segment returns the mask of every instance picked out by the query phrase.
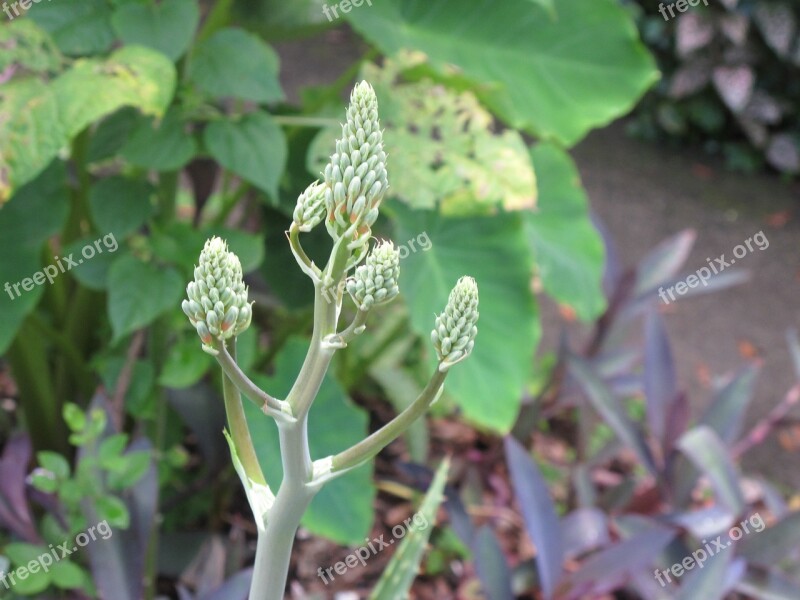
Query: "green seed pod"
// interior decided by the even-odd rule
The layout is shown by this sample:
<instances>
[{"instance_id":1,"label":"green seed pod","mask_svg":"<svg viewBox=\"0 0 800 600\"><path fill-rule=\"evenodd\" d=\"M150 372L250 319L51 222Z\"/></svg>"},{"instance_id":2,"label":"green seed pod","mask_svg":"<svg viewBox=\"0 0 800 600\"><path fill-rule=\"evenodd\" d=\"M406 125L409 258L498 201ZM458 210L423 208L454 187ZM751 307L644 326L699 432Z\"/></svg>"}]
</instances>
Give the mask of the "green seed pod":
<instances>
[{"instance_id":1,"label":"green seed pod","mask_svg":"<svg viewBox=\"0 0 800 600\"><path fill-rule=\"evenodd\" d=\"M436 317L435 326L431 334L431 339L440 361L439 370L445 372L453 365L468 357L472 350L477 332L478 310L479 298L477 285L473 277L461 277L451 292L444 312Z\"/></svg>"},{"instance_id":2,"label":"green seed pod","mask_svg":"<svg viewBox=\"0 0 800 600\"><path fill-rule=\"evenodd\" d=\"M187 285L187 300L182 301L182 308L201 338L204 350L214 352L211 345L214 338L223 341L240 334L250 325L252 312L248 297L248 290L243 281L242 269L238 257L228 250L227 244L221 238L213 237L207 241L200 255L198 266L194 270L195 280Z\"/></svg>"},{"instance_id":3,"label":"green seed pod","mask_svg":"<svg viewBox=\"0 0 800 600\"><path fill-rule=\"evenodd\" d=\"M361 310L368 310L373 306L388 303L398 295L399 259L399 252L391 241L384 241L375 246L367 256L365 264L357 267L354 274L347 282L347 289L354 301Z\"/></svg>"},{"instance_id":4,"label":"green seed pod","mask_svg":"<svg viewBox=\"0 0 800 600\"><path fill-rule=\"evenodd\" d=\"M303 232L309 232L326 217L325 196L326 185L317 181L309 186L299 197L293 215L294 221L297 225L299 230Z\"/></svg>"},{"instance_id":5,"label":"green seed pod","mask_svg":"<svg viewBox=\"0 0 800 600\"><path fill-rule=\"evenodd\" d=\"M386 167L386 159L378 115L378 102L373 88L366 82L361 82L354 88L346 115L346 122L342 127L342 136L336 143L336 150L324 172L325 185L325 202L327 213L326 227L335 241L344 235L352 236L354 240L370 236L372 226L378 215L378 207L388 188L388 177Z\"/></svg>"}]
</instances>

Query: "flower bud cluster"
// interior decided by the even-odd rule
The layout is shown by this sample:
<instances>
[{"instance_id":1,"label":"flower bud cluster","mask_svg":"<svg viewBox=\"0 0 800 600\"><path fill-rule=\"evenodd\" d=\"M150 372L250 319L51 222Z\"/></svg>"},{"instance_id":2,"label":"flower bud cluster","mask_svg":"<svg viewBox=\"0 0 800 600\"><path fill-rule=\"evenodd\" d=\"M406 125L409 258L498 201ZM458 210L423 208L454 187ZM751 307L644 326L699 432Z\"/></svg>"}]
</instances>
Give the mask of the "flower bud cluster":
<instances>
[{"instance_id":1,"label":"flower bud cluster","mask_svg":"<svg viewBox=\"0 0 800 600\"><path fill-rule=\"evenodd\" d=\"M248 290L243 281L242 267L237 256L228 250L227 243L218 237L213 237L206 242L194 271L194 280L187 285L187 299L182 302L182 308L202 340L204 350L213 351L212 344L214 339L222 341L241 334L250 324L252 317L252 308L248 300Z\"/></svg>"},{"instance_id":2,"label":"flower bud cluster","mask_svg":"<svg viewBox=\"0 0 800 600\"><path fill-rule=\"evenodd\" d=\"M301 232L309 232L326 217L325 195L326 185L317 181L309 186L299 197L293 215L293 219Z\"/></svg>"},{"instance_id":3,"label":"flower bud cluster","mask_svg":"<svg viewBox=\"0 0 800 600\"><path fill-rule=\"evenodd\" d=\"M367 255L365 264L357 267L354 274L347 282L347 289L354 301L361 310L367 311L373 306L387 303L396 297L399 293L398 283L400 254L391 241L384 241L375 246L371 253Z\"/></svg>"},{"instance_id":4,"label":"flower bud cluster","mask_svg":"<svg viewBox=\"0 0 800 600\"><path fill-rule=\"evenodd\" d=\"M436 317L435 326L431 334L431 339L436 350L440 363L439 370L444 372L454 364L466 358L471 353L477 333L478 309L479 300L477 284L472 277L461 277L451 292L444 312Z\"/></svg>"},{"instance_id":5,"label":"flower bud cluster","mask_svg":"<svg viewBox=\"0 0 800 600\"><path fill-rule=\"evenodd\" d=\"M369 82L361 82L354 88L346 116L346 122L342 127L342 136L336 143L336 150L324 171L325 189L325 202L327 213L326 227L335 241L346 235L351 250L361 247L367 243L371 234L371 227L377 218L379 205L388 188L388 178L386 166L387 157L383 147L383 135L380 128L377 97Z\"/></svg>"}]
</instances>

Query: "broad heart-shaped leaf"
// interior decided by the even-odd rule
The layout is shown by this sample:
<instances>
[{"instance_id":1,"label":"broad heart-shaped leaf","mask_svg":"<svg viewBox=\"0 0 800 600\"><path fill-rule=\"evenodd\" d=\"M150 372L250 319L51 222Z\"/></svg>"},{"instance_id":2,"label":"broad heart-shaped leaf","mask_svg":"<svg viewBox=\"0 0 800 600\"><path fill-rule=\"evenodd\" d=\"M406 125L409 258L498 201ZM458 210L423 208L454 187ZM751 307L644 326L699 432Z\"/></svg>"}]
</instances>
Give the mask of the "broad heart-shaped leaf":
<instances>
[{"instance_id":1,"label":"broad heart-shaped leaf","mask_svg":"<svg viewBox=\"0 0 800 600\"><path fill-rule=\"evenodd\" d=\"M373 516L372 504L376 493L371 477L372 471L371 465L368 469L360 468L326 485L313 501L302 521L303 525L313 533L343 544L361 544L371 528ZM330 376L326 376L309 416L309 438L312 458L317 459L336 454L365 438L368 432L368 418L364 411L352 404L345 392ZM272 490L277 493L282 474L278 437L274 422L246 400L245 411L258 457ZM298 338L291 338L275 360L275 373L274 377L250 376L254 381L273 396L283 397L287 395L299 372L305 356L308 342Z\"/></svg>"},{"instance_id":2,"label":"broad heart-shaped leaf","mask_svg":"<svg viewBox=\"0 0 800 600\"><path fill-rule=\"evenodd\" d=\"M515 491L529 536L537 548L536 561L539 578L544 598L551 598L561 577L562 572L563 552L560 525L556 510L545 481L536 464L522 445L511 437L506 437L505 442L506 459Z\"/></svg>"},{"instance_id":3,"label":"broad heart-shaped leaf","mask_svg":"<svg viewBox=\"0 0 800 600\"><path fill-rule=\"evenodd\" d=\"M282 101L284 95L278 79L279 67L278 56L273 49L258 37L239 29L228 28L219 31L198 45L194 50L188 73L189 80L196 84L201 90L216 99L230 97L262 103Z\"/></svg>"},{"instance_id":4,"label":"broad heart-shaped leaf","mask_svg":"<svg viewBox=\"0 0 800 600\"><path fill-rule=\"evenodd\" d=\"M38 79L27 78L9 82L0 87L0 120L4 122L0 130L0 204L7 200L14 191L35 177L56 157L58 152L67 142L68 138L59 116L58 102L50 87Z\"/></svg>"},{"instance_id":5,"label":"broad heart-shaped leaf","mask_svg":"<svg viewBox=\"0 0 800 600\"><path fill-rule=\"evenodd\" d=\"M111 23L111 7L106 0L87 0L60 2L49 1L34 4L28 14L36 23L49 32L64 53L72 55L101 54L111 48L115 38Z\"/></svg>"},{"instance_id":6,"label":"broad heart-shaped leaf","mask_svg":"<svg viewBox=\"0 0 800 600\"><path fill-rule=\"evenodd\" d=\"M280 126L275 123L268 113L259 111L249 114L237 121L224 120L211 123L204 131L204 143L211 154L223 166L268 193L277 201L278 185L285 169L288 155L286 138Z\"/></svg>"},{"instance_id":7,"label":"broad heart-shaped leaf","mask_svg":"<svg viewBox=\"0 0 800 600\"><path fill-rule=\"evenodd\" d=\"M410 252L400 266L400 288L409 307L412 325L417 334L428 340L434 323L434 315L444 310L450 291L461 276L470 275L476 279L480 296L478 334L472 355L463 363L453 366L444 387L463 410L466 418L483 426L501 432L508 431L516 418L522 393L532 370L532 359L540 334L537 308L530 289L532 268L530 255L519 214L505 214L492 217L445 218L432 211L412 211L397 202L390 205L397 218L396 240L400 243L426 232L432 244L427 251ZM431 368L435 368L436 355L428 345Z\"/></svg>"},{"instance_id":8,"label":"broad heart-shaped leaf","mask_svg":"<svg viewBox=\"0 0 800 600\"><path fill-rule=\"evenodd\" d=\"M116 9L112 17L112 25L119 36L127 45L141 45L158 51L175 61L183 55L191 42L200 18L198 0L166 0L158 5L150 4L126 3Z\"/></svg>"},{"instance_id":9,"label":"broad heart-shaped leaf","mask_svg":"<svg viewBox=\"0 0 800 600\"><path fill-rule=\"evenodd\" d=\"M605 254L602 238L590 219L588 200L580 182L577 170L570 156L555 145L540 143L531 150L531 156L537 173L539 190L539 201L535 211L524 213L527 236L534 253L534 258L544 289L559 302L570 306L581 319L589 320L597 316L604 310L606 303L602 288L602 282Z\"/></svg>"},{"instance_id":10,"label":"broad heart-shaped leaf","mask_svg":"<svg viewBox=\"0 0 800 600\"><path fill-rule=\"evenodd\" d=\"M488 86L485 97L502 118L514 127L528 130L543 138L552 138L566 145L573 145L590 130L626 113L657 78L654 62L639 41L631 18L616 0L562 0L557 3L557 19L529 0L475 0L469 4L469 17L465 18L463 1L457 0L383 0L367 10L353 10L345 16L358 31L387 54L393 54L403 48L412 48L427 53L434 65L444 72L454 65L468 78Z\"/></svg>"},{"instance_id":11,"label":"broad heart-shaped leaf","mask_svg":"<svg viewBox=\"0 0 800 600\"><path fill-rule=\"evenodd\" d=\"M37 285L27 291L20 285L26 278L30 278L42 268L41 257L42 245L48 238L61 230L69 211L69 199L64 185L66 174L62 162L56 162L37 178L21 188L0 212L0 285L5 286L0 292L0 355L5 352L13 340L26 315L35 307L44 290L43 286ZM16 283L19 294L12 288ZM11 290L5 288L6 282Z\"/></svg>"},{"instance_id":12,"label":"broad heart-shaped leaf","mask_svg":"<svg viewBox=\"0 0 800 600\"><path fill-rule=\"evenodd\" d=\"M3 50L0 60L0 72L5 72L10 65L19 65L33 72L50 72L58 70L61 65L62 59L60 52L49 34L30 19L15 19L11 24L0 27L0 46Z\"/></svg>"},{"instance_id":13,"label":"broad heart-shaped leaf","mask_svg":"<svg viewBox=\"0 0 800 600\"><path fill-rule=\"evenodd\" d=\"M181 118L177 110L170 110L164 118L159 120L143 119L133 131L130 137L121 150L122 156L130 163L143 168L161 171L175 171L186 165L197 152L197 143L192 135L186 131L186 125Z\"/></svg>"},{"instance_id":14,"label":"broad heart-shaped leaf","mask_svg":"<svg viewBox=\"0 0 800 600\"><path fill-rule=\"evenodd\" d=\"M131 255L126 255L113 263L108 274L108 310L113 332L114 342L135 330L148 325L159 316L170 309L177 310L183 290L184 283L182 278L175 269L160 267L152 263L146 263Z\"/></svg>"},{"instance_id":15,"label":"broad heart-shaped leaf","mask_svg":"<svg viewBox=\"0 0 800 600\"><path fill-rule=\"evenodd\" d=\"M77 61L73 67L54 81L53 88L59 103L61 121L69 136L79 133L84 127L124 106L134 106L144 113L159 116L163 114L172 99L176 83L176 72L173 64L160 53L146 48L136 47L125 47L113 53L107 60L95 60L85 59Z\"/></svg>"},{"instance_id":16,"label":"broad heart-shaped leaf","mask_svg":"<svg viewBox=\"0 0 800 600\"><path fill-rule=\"evenodd\" d=\"M119 176L115 176L100 180L91 187L89 195L89 202L92 218L98 230L105 233L111 233L118 241L140 228L154 212L154 206L151 199L155 191L154 187L146 181L140 180L132 180Z\"/></svg>"}]
</instances>

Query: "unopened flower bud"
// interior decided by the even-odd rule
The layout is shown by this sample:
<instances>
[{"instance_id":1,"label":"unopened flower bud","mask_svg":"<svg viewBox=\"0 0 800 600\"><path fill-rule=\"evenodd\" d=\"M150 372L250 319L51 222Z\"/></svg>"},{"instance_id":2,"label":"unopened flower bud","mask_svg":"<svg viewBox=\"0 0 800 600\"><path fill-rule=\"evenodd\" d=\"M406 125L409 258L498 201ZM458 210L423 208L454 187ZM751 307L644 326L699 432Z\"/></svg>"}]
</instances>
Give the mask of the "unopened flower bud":
<instances>
[{"instance_id":1,"label":"unopened flower bud","mask_svg":"<svg viewBox=\"0 0 800 600\"><path fill-rule=\"evenodd\" d=\"M215 338L222 341L238 335L248 327L251 321L252 312L248 298L248 290L243 281L242 269L238 257L228 250L227 244L221 238L213 237L207 241L200 255L199 263L194 271L195 280L187 285L187 300L182 301L182 309L196 329L203 343L204 350L213 352L212 343Z\"/></svg>"},{"instance_id":2,"label":"unopened flower bud","mask_svg":"<svg viewBox=\"0 0 800 600\"><path fill-rule=\"evenodd\" d=\"M331 236L337 241L345 233L355 239L365 235L369 238L370 229L378 215L377 209L388 188L386 160L378 115L378 102L373 88L366 82L360 82L353 90L346 117L346 122L342 127L342 136L336 143L336 150L324 172L326 187L325 202L327 213L326 225Z\"/></svg>"},{"instance_id":3,"label":"unopened flower bud","mask_svg":"<svg viewBox=\"0 0 800 600\"><path fill-rule=\"evenodd\" d=\"M367 310L376 305L387 303L399 294L398 282L399 270L399 252L391 241L386 241L378 244L367 256L365 264L357 267L354 274L347 282L347 289L354 301L361 310Z\"/></svg>"},{"instance_id":4,"label":"unopened flower bud","mask_svg":"<svg viewBox=\"0 0 800 600\"><path fill-rule=\"evenodd\" d=\"M299 196L295 210L293 215L294 221L298 226L299 230L303 232L309 232L326 217L325 196L326 185L317 181L313 183Z\"/></svg>"},{"instance_id":5,"label":"unopened flower bud","mask_svg":"<svg viewBox=\"0 0 800 600\"><path fill-rule=\"evenodd\" d=\"M431 339L435 348L440 361L439 370L445 372L454 364L468 357L472 350L477 333L478 309L479 300L477 284L472 277L461 277L451 292L444 312L436 317L435 326L431 334Z\"/></svg>"}]
</instances>

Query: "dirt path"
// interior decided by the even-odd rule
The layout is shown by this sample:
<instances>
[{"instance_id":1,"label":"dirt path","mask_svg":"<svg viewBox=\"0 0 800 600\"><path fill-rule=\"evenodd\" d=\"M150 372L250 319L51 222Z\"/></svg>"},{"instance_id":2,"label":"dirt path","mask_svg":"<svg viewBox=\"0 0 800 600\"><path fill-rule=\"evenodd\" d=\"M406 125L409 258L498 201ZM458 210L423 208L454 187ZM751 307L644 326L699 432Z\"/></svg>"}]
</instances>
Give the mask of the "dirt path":
<instances>
[{"instance_id":1,"label":"dirt path","mask_svg":"<svg viewBox=\"0 0 800 600\"><path fill-rule=\"evenodd\" d=\"M675 352L679 377L696 407L703 407L709 398L707 378L744 366L754 352L764 363L748 423L767 412L795 381L784 337L787 327L800 328L800 214L797 210L798 189L769 176L747 176L729 173L706 157L693 152L685 154L627 138L619 124L592 134L574 152L593 207L606 223L617 244L621 255L633 262L661 240L687 227L697 230L697 243L687 263L687 272L693 272L724 253L728 262L735 247L762 230L770 245L762 251L753 243L753 249L728 269L750 270L751 278L748 283L713 294L675 301L664 307L668 331ZM768 474L797 488L800 484L800 454L784 452L774 437L766 445L750 454L745 469ZM775 226L781 217L789 217L785 225Z\"/></svg>"}]
</instances>

